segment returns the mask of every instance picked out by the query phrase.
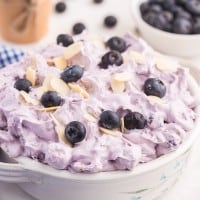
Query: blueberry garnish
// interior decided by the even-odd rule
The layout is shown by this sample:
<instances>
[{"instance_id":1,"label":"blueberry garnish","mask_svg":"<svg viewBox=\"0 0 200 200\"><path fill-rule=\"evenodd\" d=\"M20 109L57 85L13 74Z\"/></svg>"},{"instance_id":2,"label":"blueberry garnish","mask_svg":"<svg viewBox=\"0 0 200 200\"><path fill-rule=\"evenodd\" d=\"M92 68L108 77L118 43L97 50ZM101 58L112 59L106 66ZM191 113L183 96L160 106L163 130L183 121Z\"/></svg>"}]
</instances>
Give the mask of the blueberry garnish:
<instances>
[{"instance_id":1,"label":"blueberry garnish","mask_svg":"<svg viewBox=\"0 0 200 200\"><path fill-rule=\"evenodd\" d=\"M16 80L16 81L14 85L14 89L15 88L20 91L24 91L28 93L28 91L29 93L32 86L32 84L29 80L25 79L20 79Z\"/></svg>"},{"instance_id":2,"label":"blueberry garnish","mask_svg":"<svg viewBox=\"0 0 200 200\"><path fill-rule=\"evenodd\" d=\"M114 16L107 16L104 20L104 22L105 26L109 28L114 28L112 27L116 26L117 22L117 18Z\"/></svg>"},{"instance_id":3,"label":"blueberry garnish","mask_svg":"<svg viewBox=\"0 0 200 200\"><path fill-rule=\"evenodd\" d=\"M67 83L74 82L78 81L82 77L84 72L83 68L77 65L73 65L71 66L66 68L61 74L61 79Z\"/></svg>"},{"instance_id":4,"label":"blueberry garnish","mask_svg":"<svg viewBox=\"0 0 200 200\"><path fill-rule=\"evenodd\" d=\"M67 34L61 34L57 36L57 44L61 44L62 46L67 47L72 44L74 43L74 41L72 37L73 36L71 36Z\"/></svg>"},{"instance_id":5,"label":"blueberry garnish","mask_svg":"<svg viewBox=\"0 0 200 200\"><path fill-rule=\"evenodd\" d=\"M200 1L198 0L190 0L185 3L185 7L191 14L195 15L200 16Z\"/></svg>"},{"instance_id":6,"label":"blueberry garnish","mask_svg":"<svg viewBox=\"0 0 200 200\"><path fill-rule=\"evenodd\" d=\"M100 116L99 124L102 128L103 127L107 129L111 129L118 128L120 127L120 119L119 117L115 112L107 110L107 111L102 112Z\"/></svg>"},{"instance_id":7,"label":"blueberry garnish","mask_svg":"<svg viewBox=\"0 0 200 200\"><path fill-rule=\"evenodd\" d=\"M86 28L86 26L82 23L76 23L73 27L72 32L73 30L73 34L78 35L76 34L81 34Z\"/></svg>"},{"instance_id":8,"label":"blueberry garnish","mask_svg":"<svg viewBox=\"0 0 200 200\"><path fill-rule=\"evenodd\" d=\"M109 65L114 65L119 66L123 64L123 59L120 53L116 51L110 51L104 55L103 56L101 60L101 63L99 64L100 68L107 69Z\"/></svg>"},{"instance_id":9,"label":"blueberry garnish","mask_svg":"<svg viewBox=\"0 0 200 200\"><path fill-rule=\"evenodd\" d=\"M61 1L60 1L56 3L55 8L56 12L59 13L63 13L66 9L66 3Z\"/></svg>"},{"instance_id":10,"label":"blueberry garnish","mask_svg":"<svg viewBox=\"0 0 200 200\"><path fill-rule=\"evenodd\" d=\"M123 38L121 38L116 36L111 38L106 42L106 46L107 46L112 50L119 51L121 53L125 51L126 51L127 47L127 45Z\"/></svg>"},{"instance_id":11,"label":"blueberry garnish","mask_svg":"<svg viewBox=\"0 0 200 200\"><path fill-rule=\"evenodd\" d=\"M80 122L76 121L73 121L68 124L67 125L65 129L65 136L70 143L73 144L80 142L85 138L86 134L86 129L84 125Z\"/></svg>"},{"instance_id":12,"label":"blueberry garnish","mask_svg":"<svg viewBox=\"0 0 200 200\"><path fill-rule=\"evenodd\" d=\"M144 93L149 96L156 96L161 98L165 96L166 92L166 87L162 81L158 79L154 78L150 78L146 80L144 86Z\"/></svg>"},{"instance_id":13,"label":"blueberry garnish","mask_svg":"<svg viewBox=\"0 0 200 200\"><path fill-rule=\"evenodd\" d=\"M40 99L42 105L45 107L49 107L60 106L62 102L62 101L61 97L56 93L58 92L53 91L49 91L47 92L46 92L42 95L41 100Z\"/></svg>"},{"instance_id":14,"label":"blueberry garnish","mask_svg":"<svg viewBox=\"0 0 200 200\"><path fill-rule=\"evenodd\" d=\"M125 128L129 130L134 129L144 129L147 123L147 121L141 113L135 112L130 112L124 116L124 124Z\"/></svg>"}]
</instances>

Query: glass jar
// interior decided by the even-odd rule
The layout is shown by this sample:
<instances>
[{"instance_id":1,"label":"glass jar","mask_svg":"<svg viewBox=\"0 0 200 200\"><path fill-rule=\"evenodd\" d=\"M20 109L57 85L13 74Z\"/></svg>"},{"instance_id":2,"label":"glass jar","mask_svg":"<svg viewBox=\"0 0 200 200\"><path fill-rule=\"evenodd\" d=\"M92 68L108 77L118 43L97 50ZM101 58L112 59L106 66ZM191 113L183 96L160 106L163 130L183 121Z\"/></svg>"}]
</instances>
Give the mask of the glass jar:
<instances>
[{"instance_id":1,"label":"glass jar","mask_svg":"<svg viewBox=\"0 0 200 200\"><path fill-rule=\"evenodd\" d=\"M49 16L51 11L52 5L52 0L0 0L0 33L3 38L9 41L19 43L28 43L35 42L39 40L47 33L48 27Z\"/></svg>"}]
</instances>

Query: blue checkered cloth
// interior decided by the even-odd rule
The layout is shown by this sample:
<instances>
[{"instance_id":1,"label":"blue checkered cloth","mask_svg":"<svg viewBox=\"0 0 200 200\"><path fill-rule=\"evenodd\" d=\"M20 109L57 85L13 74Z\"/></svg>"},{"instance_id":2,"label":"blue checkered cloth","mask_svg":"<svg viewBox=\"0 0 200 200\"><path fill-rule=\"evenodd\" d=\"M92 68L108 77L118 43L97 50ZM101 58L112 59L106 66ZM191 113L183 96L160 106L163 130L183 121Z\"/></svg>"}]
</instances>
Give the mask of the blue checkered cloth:
<instances>
[{"instance_id":1,"label":"blue checkered cloth","mask_svg":"<svg viewBox=\"0 0 200 200\"><path fill-rule=\"evenodd\" d=\"M18 49L17 49L3 45L0 45L0 68L2 68L10 64L12 64L19 61L21 57L22 58L24 54L24 52Z\"/></svg>"}]
</instances>

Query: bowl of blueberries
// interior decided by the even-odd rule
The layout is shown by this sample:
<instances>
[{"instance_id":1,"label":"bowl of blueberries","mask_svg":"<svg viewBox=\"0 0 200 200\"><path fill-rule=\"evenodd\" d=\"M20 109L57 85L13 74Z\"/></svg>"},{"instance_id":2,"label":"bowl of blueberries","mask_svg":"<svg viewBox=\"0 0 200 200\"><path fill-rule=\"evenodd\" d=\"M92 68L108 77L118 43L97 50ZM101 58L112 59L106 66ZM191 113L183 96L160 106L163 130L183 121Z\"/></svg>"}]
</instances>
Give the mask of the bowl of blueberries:
<instances>
[{"instance_id":1,"label":"bowl of blueberries","mask_svg":"<svg viewBox=\"0 0 200 200\"><path fill-rule=\"evenodd\" d=\"M181 57L196 57L200 56L200 49L199 51L200 43L200 0L132 0L132 9L133 15L139 31L145 40L158 51L171 55Z\"/></svg>"}]
</instances>

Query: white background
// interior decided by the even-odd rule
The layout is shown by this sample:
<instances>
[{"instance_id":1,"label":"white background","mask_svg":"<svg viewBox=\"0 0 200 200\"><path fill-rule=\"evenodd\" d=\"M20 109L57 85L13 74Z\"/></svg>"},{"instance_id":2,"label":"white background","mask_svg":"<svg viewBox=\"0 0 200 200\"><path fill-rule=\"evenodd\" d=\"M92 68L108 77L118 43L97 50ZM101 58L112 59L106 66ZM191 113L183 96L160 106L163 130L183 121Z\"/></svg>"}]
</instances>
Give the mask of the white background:
<instances>
[{"instance_id":1,"label":"white background","mask_svg":"<svg viewBox=\"0 0 200 200\"><path fill-rule=\"evenodd\" d=\"M101 32L106 33L113 35L121 35L128 31L134 31L134 21L131 15L131 0L104 0L104 3L100 4L93 4L91 0L66 0L68 8L65 14L56 14L54 11L51 17L49 32L47 36L40 43L31 45L23 46L23 48L27 48L34 47L42 43L51 42L55 42L56 35L60 33L71 33L72 25L76 22L81 22L85 23L89 31L97 33ZM197 141L187 167L183 175L178 182L170 192L161 200L200 200L200 141ZM0 183L0 200L33 200L33 199L20 190L16 185L10 184ZM108 15L113 15L117 16L118 20L118 24L116 28L112 29L106 29L103 25L103 18ZM67 198L66 198L66 200L72 200ZM192 59L194 63L195 59ZM200 64L200 62L195 62ZM3 41L1 42L7 43Z\"/></svg>"}]
</instances>

